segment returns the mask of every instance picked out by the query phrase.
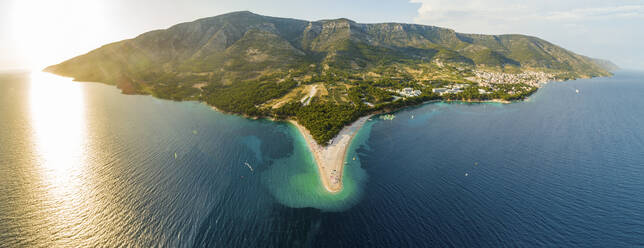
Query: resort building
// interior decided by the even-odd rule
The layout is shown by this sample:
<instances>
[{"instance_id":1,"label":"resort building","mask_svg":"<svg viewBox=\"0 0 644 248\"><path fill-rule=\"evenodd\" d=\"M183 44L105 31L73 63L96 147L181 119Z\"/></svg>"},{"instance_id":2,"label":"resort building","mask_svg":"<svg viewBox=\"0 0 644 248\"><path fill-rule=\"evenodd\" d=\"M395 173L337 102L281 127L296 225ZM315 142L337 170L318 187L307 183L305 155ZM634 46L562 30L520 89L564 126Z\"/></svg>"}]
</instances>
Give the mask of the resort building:
<instances>
[{"instance_id":1,"label":"resort building","mask_svg":"<svg viewBox=\"0 0 644 248\"><path fill-rule=\"evenodd\" d=\"M437 93L441 95L449 89L443 88L435 88L433 89L432 90L433 93Z\"/></svg>"},{"instance_id":2,"label":"resort building","mask_svg":"<svg viewBox=\"0 0 644 248\"><path fill-rule=\"evenodd\" d=\"M397 93L403 96L408 97L415 97L421 95L422 92L419 90L414 90L411 88L405 88L401 90L396 92Z\"/></svg>"},{"instance_id":3,"label":"resort building","mask_svg":"<svg viewBox=\"0 0 644 248\"><path fill-rule=\"evenodd\" d=\"M433 94L434 93L438 93L439 95L450 94L457 94L461 92L463 92L464 91L460 89L462 88L453 88L449 89L445 88L436 88L432 89Z\"/></svg>"}]
</instances>

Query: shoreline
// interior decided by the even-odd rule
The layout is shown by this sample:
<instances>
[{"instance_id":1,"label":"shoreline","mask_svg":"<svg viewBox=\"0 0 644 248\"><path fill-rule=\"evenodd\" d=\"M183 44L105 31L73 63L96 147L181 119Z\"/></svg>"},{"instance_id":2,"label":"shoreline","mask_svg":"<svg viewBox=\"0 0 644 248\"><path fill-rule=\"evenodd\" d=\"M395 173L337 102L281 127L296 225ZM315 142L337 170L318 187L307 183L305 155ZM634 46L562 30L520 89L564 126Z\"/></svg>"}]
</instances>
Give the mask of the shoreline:
<instances>
[{"instance_id":1,"label":"shoreline","mask_svg":"<svg viewBox=\"0 0 644 248\"><path fill-rule=\"evenodd\" d=\"M445 99L437 100L429 100L415 105L411 105L395 108L389 108L372 112L370 115L378 115L388 113L393 113L410 108L421 107L428 104L441 103L453 104L454 103L466 103L481 104L490 103L511 104L526 101L527 98L522 100L504 100L500 99L482 100L443 100Z\"/></svg>"},{"instance_id":2,"label":"shoreline","mask_svg":"<svg viewBox=\"0 0 644 248\"><path fill-rule=\"evenodd\" d=\"M520 102L525 100L509 101L500 99L480 100L448 100L443 99L439 100L429 100L416 105L406 106L394 109L389 109L372 112L369 114L361 117L349 125L345 126L330 142L327 146L322 146L317 143L307 129L296 121L292 119L284 120L295 126L304 139L310 152L311 152L318 168L318 175L322 184L327 191L332 194L339 193L343 188L342 182L344 171L344 167L348 149L354 137L368 120L375 115L394 112L406 109L412 107L416 107L439 102L452 103L456 103L460 102L467 103L493 103L510 104L516 102ZM272 121L285 121L276 119L269 117L259 117L227 112L210 105L204 102L201 102L216 112L235 115L252 120L265 119Z\"/></svg>"},{"instance_id":3,"label":"shoreline","mask_svg":"<svg viewBox=\"0 0 644 248\"><path fill-rule=\"evenodd\" d=\"M449 102L454 102L473 103L493 103L512 104L510 103L525 101L525 99L521 100L517 100L511 101L513 100L494 99L490 99L488 100L441 100L444 102L451 103Z\"/></svg>"},{"instance_id":4,"label":"shoreline","mask_svg":"<svg viewBox=\"0 0 644 248\"><path fill-rule=\"evenodd\" d=\"M296 127L305 140L309 149L312 153L318 168L319 176L322 183L326 190L331 193L338 193L343 189L342 180L347 152L352 140L361 128L373 115L367 115L360 118L342 129L339 134L334 137L327 146L321 146L314 140L309 131L294 120L287 121Z\"/></svg>"}]
</instances>

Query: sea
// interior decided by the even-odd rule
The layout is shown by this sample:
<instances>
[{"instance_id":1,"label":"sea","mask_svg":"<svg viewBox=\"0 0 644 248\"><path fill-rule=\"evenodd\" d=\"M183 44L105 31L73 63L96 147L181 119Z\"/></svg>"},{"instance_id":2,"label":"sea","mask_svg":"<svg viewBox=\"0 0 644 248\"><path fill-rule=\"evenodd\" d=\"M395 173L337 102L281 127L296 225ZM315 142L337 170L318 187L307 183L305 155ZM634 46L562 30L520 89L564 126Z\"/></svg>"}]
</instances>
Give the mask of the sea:
<instances>
[{"instance_id":1,"label":"sea","mask_svg":"<svg viewBox=\"0 0 644 248\"><path fill-rule=\"evenodd\" d=\"M162 100L150 96L123 95L116 87L95 83L82 83L44 73L6 73L0 75L0 247L644 247L644 72L618 71L613 77L549 83L524 102L510 103L430 103L397 111L393 121L372 117L353 140L346 161L343 191L334 195L323 190L314 161L301 135L288 123L252 119L216 112L203 103Z\"/></svg>"}]
</instances>

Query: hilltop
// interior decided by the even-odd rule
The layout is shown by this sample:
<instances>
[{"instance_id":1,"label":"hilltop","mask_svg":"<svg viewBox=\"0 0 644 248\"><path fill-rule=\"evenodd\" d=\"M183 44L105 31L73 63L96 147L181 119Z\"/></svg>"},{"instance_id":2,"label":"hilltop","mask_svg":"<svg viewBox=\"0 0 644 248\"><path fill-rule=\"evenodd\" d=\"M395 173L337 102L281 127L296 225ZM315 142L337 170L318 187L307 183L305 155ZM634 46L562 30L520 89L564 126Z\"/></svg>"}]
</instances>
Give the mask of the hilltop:
<instances>
[{"instance_id":1,"label":"hilltop","mask_svg":"<svg viewBox=\"0 0 644 248\"><path fill-rule=\"evenodd\" d=\"M179 24L166 29L147 32L135 38L113 43L45 69L49 72L74 78L78 81L92 81L115 85L127 94L147 94L166 99L203 101L221 110L253 117L267 117L296 120L311 132L312 137L320 144L324 145L339 133L344 126L367 114L420 103L429 100L485 100L492 99L511 100L522 99L536 90L545 81L607 76L614 67L612 63L579 55L539 38L522 35L486 35L458 33L450 29L424 25L396 23L362 24L346 19L310 21L263 16L249 12L234 12L222 15Z\"/></svg>"}]
</instances>

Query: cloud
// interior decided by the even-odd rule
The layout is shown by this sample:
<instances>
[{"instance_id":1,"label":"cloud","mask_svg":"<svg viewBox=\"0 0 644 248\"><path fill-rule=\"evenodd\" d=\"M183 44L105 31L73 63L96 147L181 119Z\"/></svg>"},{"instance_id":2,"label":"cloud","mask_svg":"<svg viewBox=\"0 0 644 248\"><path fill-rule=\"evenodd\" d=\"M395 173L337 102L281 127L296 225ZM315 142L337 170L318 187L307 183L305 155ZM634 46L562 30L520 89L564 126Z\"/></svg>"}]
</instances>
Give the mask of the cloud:
<instances>
[{"instance_id":1,"label":"cloud","mask_svg":"<svg viewBox=\"0 0 644 248\"><path fill-rule=\"evenodd\" d=\"M624 6L607 7L591 8L584 8L574 9L566 11L553 11L544 17L551 20L574 20L595 19L608 18L606 19L619 18L631 18L644 17L644 5L626 5Z\"/></svg>"},{"instance_id":2,"label":"cloud","mask_svg":"<svg viewBox=\"0 0 644 248\"><path fill-rule=\"evenodd\" d=\"M633 1L613 1L610 6L600 2L577 0L567 1L564 5L560 1L548 0L529 2L517 0L492 0L488 1L480 0L410 0L410 2L420 4L415 22L430 24L434 23L443 24L453 24L477 22L481 25L492 23L520 21L577 21L599 19L632 18L644 18L644 4L632 4ZM624 2L621 6L618 2Z\"/></svg>"},{"instance_id":3,"label":"cloud","mask_svg":"<svg viewBox=\"0 0 644 248\"><path fill-rule=\"evenodd\" d=\"M524 4L506 0L486 1L477 0L473 1L461 0L454 0L450 1L440 0L411 0L410 3L417 3L422 4L418 10L418 15L417 19L424 20L442 20L456 18L471 18L486 17L490 18L495 17L500 17L499 14L514 13L513 16L527 11L529 6ZM512 16L505 16L506 18Z\"/></svg>"},{"instance_id":4,"label":"cloud","mask_svg":"<svg viewBox=\"0 0 644 248\"><path fill-rule=\"evenodd\" d=\"M644 68L644 56L640 53L632 52L644 50L644 33L638 30L644 30L644 0L542 0L538 1L520 0L408 0L418 6L415 22L421 24L432 25L454 29L459 32L470 33L497 34L516 33L537 36L582 54L610 59L625 67Z\"/></svg>"}]
</instances>

